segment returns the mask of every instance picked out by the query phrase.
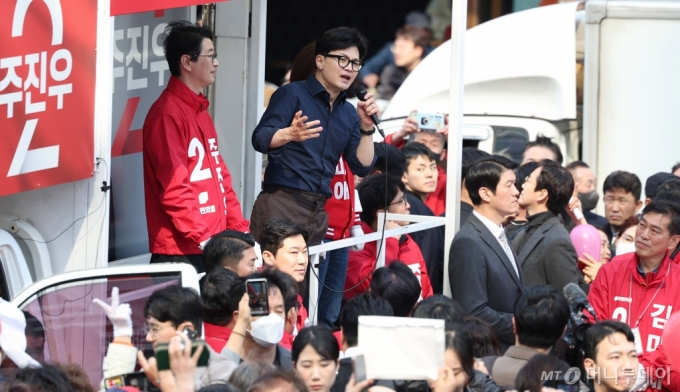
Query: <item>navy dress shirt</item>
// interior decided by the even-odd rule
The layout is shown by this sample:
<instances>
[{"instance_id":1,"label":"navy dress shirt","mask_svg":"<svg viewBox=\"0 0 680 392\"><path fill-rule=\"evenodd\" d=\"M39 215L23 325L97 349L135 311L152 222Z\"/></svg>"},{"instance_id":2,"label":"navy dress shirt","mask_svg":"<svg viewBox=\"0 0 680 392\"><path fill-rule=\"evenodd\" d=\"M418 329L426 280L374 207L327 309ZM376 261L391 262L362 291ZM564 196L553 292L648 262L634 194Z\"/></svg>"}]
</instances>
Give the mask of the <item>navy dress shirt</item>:
<instances>
[{"instance_id":1,"label":"navy dress shirt","mask_svg":"<svg viewBox=\"0 0 680 392\"><path fill-rule=\"evenodd\" d=\"M357 157L357 149L361 138L359 118L353 105L347 102L345 93L341 92L337 97L332 112L330 106L330 95L315 77L311 77L304 81L294 82L280 87L272 96L268 107L252 135L252 144L256 151L267 154L269 163L265 172L264 185L276 185L324 195L328 197L332 195L330 188L330 182L335 173L341 153L353 173L362 177L368 174L375 160L368 166L363 166ZM308 117L308 121L320 120L319 126L323 128L319 136L300 142L291 141L275 149L269 149L272 138L279 129L289 127L298 110L302 110L302 115Z\"/></svg>"}]
</instances>

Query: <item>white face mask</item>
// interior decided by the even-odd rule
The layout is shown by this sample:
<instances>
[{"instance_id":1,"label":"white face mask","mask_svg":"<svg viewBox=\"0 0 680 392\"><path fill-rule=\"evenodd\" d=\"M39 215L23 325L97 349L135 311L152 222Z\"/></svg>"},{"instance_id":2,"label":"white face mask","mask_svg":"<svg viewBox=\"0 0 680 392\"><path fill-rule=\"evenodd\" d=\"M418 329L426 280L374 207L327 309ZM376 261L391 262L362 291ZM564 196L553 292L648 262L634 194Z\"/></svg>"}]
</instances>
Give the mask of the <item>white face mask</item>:
<instances>
[{"instance_id":1,"label":"white face mask","mask_svg":"<svg viewBox=\"0 0 680 392\"><path fill-rule=\"evenodd\" d=\"M251 330L248 331L255 342L262 347L271 347L279 343L283 336L285 323L285 320L277 314L271 313L269 315L262 317L251 323Z\"/></svg>"},{"instance_id":2,"label":"white face mask","mask_svg":"<svg viewBox=\"0 0 680 392\"><path fill-rule=\"evenodd\" d=\"M617 256L620 255L628 253L634 252L636 251L635 244L636 243L626 242L622 242L620 241L617 246L615 251Z\"/></svg>"}]
</instances>

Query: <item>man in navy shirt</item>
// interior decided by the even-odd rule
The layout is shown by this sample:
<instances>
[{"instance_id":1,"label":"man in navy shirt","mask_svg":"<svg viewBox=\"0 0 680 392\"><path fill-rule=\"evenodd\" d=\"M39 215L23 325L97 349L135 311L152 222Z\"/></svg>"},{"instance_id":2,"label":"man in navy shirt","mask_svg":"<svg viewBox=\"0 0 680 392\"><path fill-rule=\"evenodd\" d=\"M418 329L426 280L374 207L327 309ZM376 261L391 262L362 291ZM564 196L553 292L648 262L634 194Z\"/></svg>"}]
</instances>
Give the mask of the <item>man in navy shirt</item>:
<instances>
[{"instance_id":1,"label":"man in navy shirt","mask_svg":"<svg viewBox=\"0 0 680 392\"><path fill-rule=\"evenodd\" d=\"M362 66L362 60L366 53L367 41L356 29L341 27L324 32L315 43L315 53L316 73L306 80L288 84L278 89L271 98L269 105L253 134L252 141L255 150L268 155L269 164L265 173L263 189L254 204L250 228L258 243L265 223L274 218L281 218L302 224L309 232L308 246L320 244L327 230L328 216L324 209L326 199L331 196L330 182L335 173L341 153L355 175L366 176L375 161L372 136L375 130L370 116L380 111L369 93L365 102L359 102L356 109L346 101L345 90L349 88Z\"/></svg>"}]
</instances>

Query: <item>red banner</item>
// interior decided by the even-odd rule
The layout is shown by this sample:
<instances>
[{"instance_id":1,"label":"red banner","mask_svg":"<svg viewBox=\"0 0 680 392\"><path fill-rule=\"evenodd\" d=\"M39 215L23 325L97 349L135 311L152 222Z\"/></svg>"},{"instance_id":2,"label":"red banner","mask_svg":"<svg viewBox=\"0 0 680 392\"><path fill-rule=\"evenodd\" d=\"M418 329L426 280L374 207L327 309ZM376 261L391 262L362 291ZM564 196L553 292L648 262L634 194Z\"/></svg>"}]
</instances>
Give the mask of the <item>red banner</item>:
<instances>
[{"instance_id":1,"label":"red banner","mask_svg":"<svg viewBox=\"0 0 680 392\"><path fill-rule=\"evenodd\" d=\"M0 17L0 153L0 196L44 187L91 177L94 169L94 112L97 0L18 0L14 2L6 2Z\"/></svg>"},{"instance_id":2,"label":"red banner","mask_svg":"<svg viewBox=\"0 0 680 392\"><path fill-rule=\"evenodd\" d=\"M111 0L110 7L111 16L151 11L200 5L208 3L213 3L229 1L230 0L213 0L206 2L206 0L146 0L142 1L138 0Z\"/></svg>"}]
</instances>

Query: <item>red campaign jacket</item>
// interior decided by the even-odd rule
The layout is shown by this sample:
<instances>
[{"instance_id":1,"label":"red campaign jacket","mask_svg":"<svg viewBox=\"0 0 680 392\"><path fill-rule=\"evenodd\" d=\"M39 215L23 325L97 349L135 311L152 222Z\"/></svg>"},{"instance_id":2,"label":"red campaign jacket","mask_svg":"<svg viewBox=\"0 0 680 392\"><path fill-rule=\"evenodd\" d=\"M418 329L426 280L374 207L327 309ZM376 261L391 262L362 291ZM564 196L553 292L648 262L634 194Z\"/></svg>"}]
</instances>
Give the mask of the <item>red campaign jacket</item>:
<instances>
[{"instance_id":1,"label":"red campaign jacket","mask_svg":"<svg viewBox=\"0 0 680 392\"><path fill-rule=\"evenodd\" d=\"M438 179L435 191L427 195L427 196L424 202L433 212L435 216L441 216L446 210L446 188L447 174L441 167L437 166L438 172Z\"/></svg>"},{"instance_id":2,"label":"red campaign jacket","mask_svg":"<svg viewBox=\"0 0 680 392\"><path fill-rule=\"evenodd\" d=\"M215 128L207 109L209 102L202 94L197 95L176 77L171 77L167 87L150 109L143 126L143 155L145 202L150 252L156 254L179 255L201 255L199 244L225 229L248 231L249 222L243 218L239 202L232 188L231 176L219 153Z\"/></svg>"},{"instance_id":3,"label":"red campaign jacket","mask_svg":"<svg viewBox=\"0 0 680 392\"><path fill-rule=\"evenodd\" d=\"M614 319L625 323L634 328L639 318L638 325L643 351L638 360L646 370L648 378L652 381L647 391L667 390L680 391L680 372L674 369L670 375L658 380L654 373L663 377L664 373L653 369L669 369L670 366L663 351L659 346L664 327L671 314L680 309L680 268L667 255L656 273L649 272L644 280L637 269L638 257L634 252L615 257L612 261L602 266L590 288L588 298L596 313L599 320Z\"/></svg>"},{"instance_id":4,"label":"red campaign jacket","mask_svg":"<svg viewBox=\"0 0 680 392\"><path fill-rule=\"evenodd\" d=\"M204 330L204 334L206 343L217 353L221 353L228 341L233 330L225 326L221 326L204 322L203 324Z\"/></svg>"},{"instance_id":5,"label":"red campaign jacket","mask_svg":"<svg viewBox=\"0 0 680 392\"><path fill-rule=\"evenodd\" d=\"M284 334L279 344L280 345L289 350L292 350L292 346L297 333L301 332L301 329L306 327L308 320L308 313L306 309L303 304L302 298L298 293L297 299L299 306L300 306L298 310L294 333L286 333L284 330Z\"/></svg>"},{"instance_id":6,"label":"red campaign jacket","mask_svg":"<svg viewBox=\"0 0 680 392\"><path fill-rule=\"evenodd\" d=\"M344 289L349 291L344 292L344 298L348 300L357 295L367 291L370 287L371 277L375 267L376 257L377 242L366 242L362 250L358 251L350 251L349 257L347 274ZM433 295L433 292L425 263L421 252L418 246L410 236L406 235L406 241L401 241L391 237L386 239L386 247L385 258L386 266L399 259L409 266L419 280L421 287L421 292L423 299ZM362 222L362 228L365 234L373 233L374 232L368 224ZM359 285L351 290L348 290L357 285Z\"/></svg>"},{"instance_id":7,"label":"red campaign jacket","mask_svg":"<svg viewBox=\"0 0 680 392\"><path fill-rule=\"evenodd\" d=\"M446 188L447 174L441 167L437 166L438 172L438 179L435 191L429 194L424 201L425 205L431 209L435 216L441 216L446 210ZM397 143L392 143L392 133L385 138L385 142L395 146L400 149L404 147L405 141L403 140Z\"/></svg>"},{"instance_id":8,"label":"red campaign jacket","mask_svg":"<svg viewBox=\"0 0 680 392\"><path fill-rule=\"evenodd\" d=\"M355 220L354 203L355 199L354 192L354 177L348 165L341 155L341 157L336 167L336 172L330 183L332 196L326 201L325 208L329 218L327 233L325 237L331 240L338 240L350 237L350 228L355 225L354 220Z\"/></svg>"}]
</instances>

